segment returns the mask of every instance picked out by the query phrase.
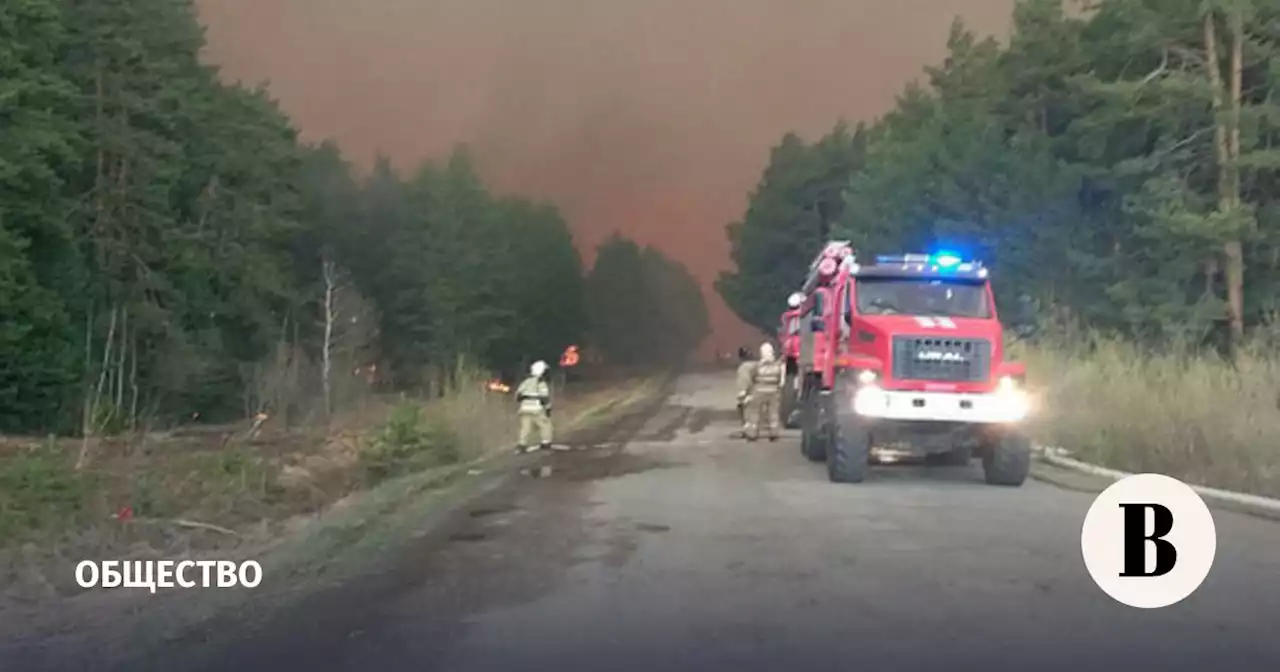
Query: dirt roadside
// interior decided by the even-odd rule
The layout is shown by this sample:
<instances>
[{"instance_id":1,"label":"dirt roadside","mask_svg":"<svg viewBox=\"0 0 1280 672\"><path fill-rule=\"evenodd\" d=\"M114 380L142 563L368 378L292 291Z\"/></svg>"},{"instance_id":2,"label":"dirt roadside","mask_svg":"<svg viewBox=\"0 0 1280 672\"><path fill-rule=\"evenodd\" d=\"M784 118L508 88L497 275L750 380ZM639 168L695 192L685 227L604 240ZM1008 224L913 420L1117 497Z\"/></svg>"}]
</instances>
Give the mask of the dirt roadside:
<instances>
[{"instance_id":1,"label":"dirt roadside","mask_svg":"<svg viewBox=\"0 0 1280 672\"><path fill-rule=\"evenodd\" d=\"M304 626L310 632L330 614L349 616L364 605L374 605L379 595L394 594L408 579L416 560L444 542L469 518L463 509L472 509L541 473L549 463L582 465L586 469L607 468L613 454L662 404L670 383L654 386L638 398L612 402L580 414L564 436L564 443L574 449L519 456L501 455L478 465L414 475L401 484L389 484L375 502L363 504L370 510L349 512L350 524L331 523L322 538L276 551L277 556L294 556L276 564L288 571L274 573L270 557L262 559L266 579L256 590L237 589L196 594L173 590L139 598L130 591L98 593L99 602L91 607L123 615L119 623L93 623L96 631L41 632L38 636L0 646L0 658L20 669L71 670L194 670L253 635L269 632L282 633L264 641L292 641L286 631ZM300 562L298 555L316 556Z\"/></svg>"}]
</instances>

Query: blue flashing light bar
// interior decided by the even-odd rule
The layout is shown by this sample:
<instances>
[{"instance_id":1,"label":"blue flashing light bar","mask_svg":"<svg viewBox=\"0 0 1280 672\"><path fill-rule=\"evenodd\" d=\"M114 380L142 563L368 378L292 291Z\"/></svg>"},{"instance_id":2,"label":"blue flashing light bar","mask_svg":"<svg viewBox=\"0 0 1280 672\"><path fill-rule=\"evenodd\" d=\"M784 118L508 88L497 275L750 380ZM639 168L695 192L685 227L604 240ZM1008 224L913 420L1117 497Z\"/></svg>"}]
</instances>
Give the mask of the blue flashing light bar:
<instances>
[{"instance_id":1,"label":"blue flashing light bar","mask_svg":"<svg viewBox=\"0 0 1280 672\"><path fill-rule=\"evenodd\" d=\"M951 268L959 265L964 261L961 257L949 252L939 252L933 256L933 263L942 268Z\"/></svg>"},{"instance_id":2,"label":"blue flashing light bar","mask_svg":"<svg viewBox=\"0 0 1280 672\"><path fill-rule=\"evenodd\" d=\"M901 255L880 255L876 257L877 264L901 264L905 265L914 264L925 264L930 263L931 259L929 255L917 254L905 254Z\"/></svg>"},{"instance_id":3,"label":"blue flashing light bar","mask_svg":"<svg viewBox=\"0 0 1280 672\"><path fill-rule=\"evenodd\" d=\"M876 257L877 264L886 265L900 265L906 268L910 266L922 271L969 273L983 269L981 262L973 261L966 261L958 254L951 252L940 252L933 254L919 254L881 255Z\"/></svg>"}]
</instances>

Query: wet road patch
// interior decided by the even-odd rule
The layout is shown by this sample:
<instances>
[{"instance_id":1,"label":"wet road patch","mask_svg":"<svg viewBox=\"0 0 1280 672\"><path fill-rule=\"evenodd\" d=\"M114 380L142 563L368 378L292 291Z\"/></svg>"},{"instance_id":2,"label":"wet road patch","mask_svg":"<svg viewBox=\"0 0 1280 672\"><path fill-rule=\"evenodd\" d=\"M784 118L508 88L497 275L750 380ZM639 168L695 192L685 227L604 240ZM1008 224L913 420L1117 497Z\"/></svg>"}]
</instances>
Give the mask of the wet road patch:
<instances>
[{"instance_id":1,"label":"wet road patch","mask_svg":"<svg viewBox=\"0 0 1280 672\"><path fill-rule=\"evenodd\" d=\"M642 473L658 469L669 468L677 464L652 458L621 452L610 454L567 460L558 466L555 472L556 479L577 482L601 480Z\"/></svg>"},{"instance_id":2,"label":"wet road patch","mask_svg":"<svg viewBox=\"0 0 1280 672\"><path fill-rule=\"evenodd\" d=\"M688 429L691 434L697 434L705 430L713 421L712 413L709 409L701 408L694 411L688 425Z\"/></svg>"},{"instance_id":3,"label":"wet road patch","mask_svg":"<svg viewBox=\"0 0 1280 672\"><path fill-rule=\"evenodd\" d=\"M483 518L503 513L508 513L520 510L520 507L509 504L504 504L495 506L476 509L469 512L469 516L473 518Z\"/></svg>"},{"instance_id":4,"label":"wet road patch","mask_svg":"<svg viewBox=\"0 0 1280 672\"><path fill-rule=\"evenodd\" d=\"M688 420L694 409L687 407L674 407L660 410L659 417L653 422L662 421L657 429L651 432L641 432L632 440L651 441L671 441L675 439L681 429L685 428Z\"/></svg>"}]
</instances>

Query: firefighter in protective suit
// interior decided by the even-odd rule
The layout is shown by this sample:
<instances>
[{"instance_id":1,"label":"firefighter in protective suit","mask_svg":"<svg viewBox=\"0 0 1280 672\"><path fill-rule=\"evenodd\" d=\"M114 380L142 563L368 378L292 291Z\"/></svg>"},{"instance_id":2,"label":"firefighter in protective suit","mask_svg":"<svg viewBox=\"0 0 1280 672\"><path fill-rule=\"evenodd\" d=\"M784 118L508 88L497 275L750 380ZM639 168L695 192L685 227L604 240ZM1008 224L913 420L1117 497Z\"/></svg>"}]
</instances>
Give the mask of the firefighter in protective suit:
<instances>
[{"instance_id":1,"label":"firefighter in protective suit","mask_svg":"<svg viewBox=\"0 0 1280 672\"><path fill-rule=\"evenodd\" d=\"M548 367L542 360L532 363L529 376L522 381L516 391L520 424L518 446L519 452L532 452L541 448L549 448L552 442L551 401L549 386L544 377ZM531 442L534 429L538 431L540 442L535 447Z\"/></svg>"},{"instance_id":2,"label":"firefighter in protective suit","mask_svg":"<svg viewBox=\"0 0 1280 672\"><path fill-rule=\"evenodd\" d=\"M738 349L739 365L737 371L737 408L742 426L741 436L746 436L747 422L746 407L750 400L751 384L756 363L751 357L749 350L744 347Z\"/></svg>"},{"instance_id":3,"label":"firefighter in protective suit","mask_svg":"<svg viewBox=\"0 0 1280 672\"><path fill-rule=\"evenodd\" d=\"M752 371L748 406L744 431L748 441L756 441L759 435L759 426L763 422L766 426L770 442L779 439L780 426L779 403L781 389L785 376L785 364L776 358L772 344L765 343L760 346L760 359Z\"/></svg>"}]
</instances>

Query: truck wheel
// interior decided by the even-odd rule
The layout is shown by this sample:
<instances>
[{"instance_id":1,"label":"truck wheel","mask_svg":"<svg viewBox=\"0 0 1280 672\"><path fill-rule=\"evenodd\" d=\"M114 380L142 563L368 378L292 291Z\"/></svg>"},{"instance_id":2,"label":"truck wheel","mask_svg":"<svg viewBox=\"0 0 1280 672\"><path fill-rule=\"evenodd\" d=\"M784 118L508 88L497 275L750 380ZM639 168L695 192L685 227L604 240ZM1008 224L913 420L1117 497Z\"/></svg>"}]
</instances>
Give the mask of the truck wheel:
<instances>
[{"instance_id":1,"label":"truck wheel","mask_svg":"<svg viewBox=\"0 0 1280 672\"><path fill-rule=\"evenodd\" d=\"M1031 444L1029 438L1017 432L1009 432L992 438L991 443L983 456L983 465L986 483L991 485L1014 486L1021 486L1029 473L1031 458Z\"/></svg>"},{"instance_id":2,"label":"truck wheel","mask_svg":"<svg viewBox=\"0 0 1280 672\"><path fill-rule=\"evenodd\" d=\"M795 429L797 424L794 419L796 413L798 393L795 389L796 379L796 374L788 374L783 385L779 407L780 407L780 423L784 428L791 429Z\"/></svg>"},{"instance_id":3,"label":"truck wheel","mask_svg":"<svg viewBox=\"0 0 1280 672\"><path fill-rule=\"evenodd\" d=\"M808 460L816 462L824 460L826 452L826 444L824 440L821 409L819 405L822 401L818 390L812 379L806 376L801 379L803 387L803 393L797 402L799 409L798 415L802 433L800 445L801 454Z\"/></svg>"},{"instance_id":4,"label":"truck wheel","mask_svg":"<svg viewBox=\"0 0 1280 672\"><path fill-rule=\"evenodd\" d=\"M836 483L860 483L865 479L869 466L871 440L870 431L855 418L842 418L831 424L834 431L831 444L828 448L826 458L829 480Z\"/></svg>"}]
</instances>

